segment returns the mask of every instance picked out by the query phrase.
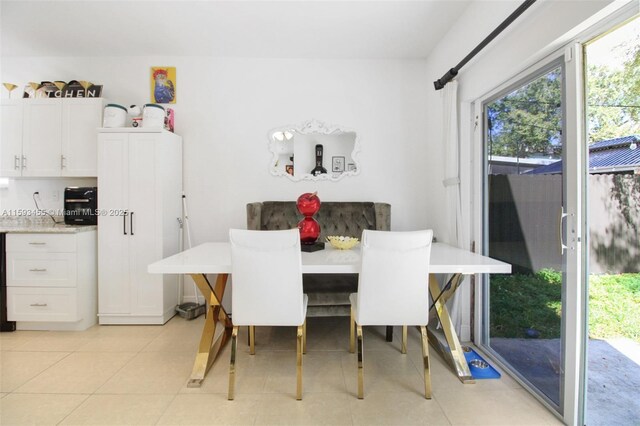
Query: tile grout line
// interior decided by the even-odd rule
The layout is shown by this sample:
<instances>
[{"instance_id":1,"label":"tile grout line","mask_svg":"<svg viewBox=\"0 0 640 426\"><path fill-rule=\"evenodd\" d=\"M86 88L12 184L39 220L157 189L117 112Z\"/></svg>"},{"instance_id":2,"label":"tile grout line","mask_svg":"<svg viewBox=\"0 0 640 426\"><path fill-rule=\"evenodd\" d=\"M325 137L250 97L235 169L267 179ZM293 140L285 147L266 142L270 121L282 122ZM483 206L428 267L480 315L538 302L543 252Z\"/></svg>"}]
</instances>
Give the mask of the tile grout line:
<instances>
[{"instance_id":1,"label":"tile grout line","mask_svg":"<svg viewBox=\"0 0 640 426\"><path fill-rule=\"evenodd\" d=\"M169 402L165 407L161 414L159 415L157 420L154 424L154 425L158 425L162 419L162 418L169 408L180 394L179 391L178 391Z\"/></svg>"},{"instance_id":2,"label":"tile grout line","mask_svg":"<svg viewBox=\"0 0 640 426\"><path fill-rule=\"evenodd\" d=\"M87 396L83 401L66 415L61 421L56 424L59 425L81 407L94 395L101 395L97 393L110 379L114 377L140 354L145 345L137 351L124 351L135 354L110 376L99 386L90 394L86 394ZM79 348L71 353L90 353L91 351L83 352L85 351L79 351ZM110 352L101 351L97 353L112 353ZM118 351L113 353L119 353ZM152 341L156 339L154 338ZM174 397L175 400L175 394Z\"/></svg>"},{"instance_id":3,"label":"tile grout line","mask_svg":"<svg viewBox=\"0 0 640 426\"><path fill-rule=\"evenodd\" d=\"M140 351L136 352L132 352L135 354L118 369L101 384L103 385L98 386L92 393L88 394L87 398L80 404L68 413L58 424L62 423L65 419L73 414L77 410L87 401L93 396L97 394L95 393L100 389L113 377L120 371L140 353ZM74 353L91 353L89 352L82 352L77 349ZM102 351L101 353L107 353Z\"/></svg>"},{"instance_id":4,"label":"tile grout line","mask_svg":"<svg viewBox=\"0 0 640 426\"><path fill-rule=\"evenodd\" d=\"M432 394L432 401L436 401L435 402L440 409L440 410L449 424L449 425L453 425L453 422L449 416L447 412L444 408L440 403L438 399L435 395L436 394Z\"/></svg>"},{"instance_id":5,"label":"tile grout line","mask_svg":"<svg viewBox=\"0 0 640 426\"><path fill-rule=\"evenodd\" d=\"M14 393L22 393L20 392L16 392L18 389L35 379L45 372L59 363L71 355L74 352L67 352L67 355L61 358L38 373L34 376L28 379L23 383L18 386L10 392L8 392L9 394ZM53 352L56 353L60 353L58 352Z\"/></svg>"},{"instance_id":6,"label":"tile grout line","mask_svg":"<svg viewBox=\"0 0 640 426\"><path fill-rule=\"evenodd\" d=\"M65 420L80 407L90 398L91 394L82 394L87 396L74 408L68 413L57 423L56 422L56 426L61 424Z\"/></svg>"},{"instance_id":7,"label":"tile grout line","mask_svg":"<svg viewBox=\"0 0 640 426\"><path fill-rule=\"evenodd\" d=\"M126 362L117 370L110 376L99 386L92 392L89 395L88 393L86 398L72 410L61 420L56 424L58 425L65 421L66 419L74 413L88 401L92 396L96 395L96 392L103 386L122 369L130 362L134 359L136 355L134 355ZM86 352L81 352L78 347L73 353L88 353ZM136 354L140 353L138 352L133 352ZM102 351L98 353L105 353Z\"/></svg>"}]
</instances>

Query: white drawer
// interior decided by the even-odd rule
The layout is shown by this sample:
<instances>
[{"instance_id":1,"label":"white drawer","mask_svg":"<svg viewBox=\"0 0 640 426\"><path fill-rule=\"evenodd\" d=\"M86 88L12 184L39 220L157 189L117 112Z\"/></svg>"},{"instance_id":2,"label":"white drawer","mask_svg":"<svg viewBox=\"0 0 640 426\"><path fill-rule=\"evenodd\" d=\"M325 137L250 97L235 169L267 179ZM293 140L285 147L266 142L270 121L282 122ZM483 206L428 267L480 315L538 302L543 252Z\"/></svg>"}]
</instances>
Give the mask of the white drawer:
<instances>
[{"instance_id":1,"label":"white drawer","mask_svg":"<svg viewBox=\"0 0 640 426\"><path fill-rule=\"evenodd\" d=\"M7 316L10 321L40 321L73 322L80 320L78 317L77 294L76 289L70 288L45 288L7 287Z\"/></svg>"},{"instance_id":2,"label":"white drawer","mask_svg":"<svg viewBox=\"0 0 640 426\"><path fill-rule=\"evenodd\" d=\"M31 234L7 234L6 252L45 253L76 253L76 234L55 234L33 233Z\"/></svg>"},{"instance_id":3,"label":"white drawer","mask_svg":"<svg viewBox=\"0 0 640 426\"><path fill-rule=\"evenodd\" d=\"M77 268L76 253L36 253L8 252L6 257L7 275L7 286L19 287L76 287Z\"/></svg>"}]
</instances>

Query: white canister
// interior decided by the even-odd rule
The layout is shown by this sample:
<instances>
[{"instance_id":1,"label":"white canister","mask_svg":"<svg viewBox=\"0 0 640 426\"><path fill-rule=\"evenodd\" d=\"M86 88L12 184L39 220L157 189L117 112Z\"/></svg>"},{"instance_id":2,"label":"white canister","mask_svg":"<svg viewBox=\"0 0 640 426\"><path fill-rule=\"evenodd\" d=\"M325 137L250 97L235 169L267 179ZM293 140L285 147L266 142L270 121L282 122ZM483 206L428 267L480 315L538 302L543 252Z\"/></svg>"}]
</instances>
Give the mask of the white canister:
<instances>
[{"instance_id":1,"label":"white canister","mask_svg":"<svg viewBox=\"0 0 640 426\"><path fill-rule=\"evenodd\" d=\"M163 128L164 124L165 114L165 110L162 106L155 104L145 104L143 114L142 127L147 128Z\"/></svg>"},{"instance_id":2,"label":"white canister","mask_svg":"<svg viewBox=\"0 0 640 426\"><path fill-rule=\"evenodd\" d=\"M116 128L125 127L126 120L127 114L127 109L123 106L116 104L107 104L104 110L103 123L103 127L108 128Z\"/></svg>"}]
</instances>

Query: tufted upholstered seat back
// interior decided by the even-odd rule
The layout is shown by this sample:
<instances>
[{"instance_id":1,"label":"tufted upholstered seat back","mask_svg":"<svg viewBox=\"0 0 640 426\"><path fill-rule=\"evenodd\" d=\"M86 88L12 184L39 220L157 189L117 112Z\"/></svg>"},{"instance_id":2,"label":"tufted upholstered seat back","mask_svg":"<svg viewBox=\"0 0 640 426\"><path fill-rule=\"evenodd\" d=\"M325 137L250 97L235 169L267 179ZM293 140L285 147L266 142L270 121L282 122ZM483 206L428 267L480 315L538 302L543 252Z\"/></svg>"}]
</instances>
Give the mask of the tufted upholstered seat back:
<instances>
[{"instance_id":1,"label":"tufted upholstered seat back","mask_svg":"<svg viewBox=\"0 0 640 426\"><path fill-rule=\"evenodd\" d=\"M385 203L361 202L323 202L319 211L314 217L320 225L321 233L318 241L324 241L325 237L331 235L340 235L361 238L363 229L378 230L390 230L390 205ZM304 217L297 212L295 201L269 201L260 203L251 203L247 205L247 228L258 230L278 230L295 228L297 223Z\"/></svg>"}]
</instances>

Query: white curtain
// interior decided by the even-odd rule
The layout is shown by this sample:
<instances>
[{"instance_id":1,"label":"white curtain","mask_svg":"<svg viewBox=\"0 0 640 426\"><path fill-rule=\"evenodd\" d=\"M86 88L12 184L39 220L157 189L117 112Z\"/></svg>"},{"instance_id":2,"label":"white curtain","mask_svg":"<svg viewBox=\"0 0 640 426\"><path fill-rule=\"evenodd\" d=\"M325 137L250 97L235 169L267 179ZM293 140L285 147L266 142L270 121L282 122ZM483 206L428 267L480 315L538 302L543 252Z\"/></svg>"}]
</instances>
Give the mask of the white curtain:
<instances>
[{"instance_id":1,"label":"white curtain","mask_svg":"<svg viewBox=\"0 0 640 426\"><path fill-rule=\"evenodd\" d=\"M457 116L458 102L457 95L458 81L450 81L442 90L443 124L443 140L445 151L445 166L443 184L446 189L447 209L448 221L446 243L465 249L466 240L463 229L459 167L458 114ZM457 332L460 336L462 321L462 298L459 290L454 295L447 305Z\"/></svg>"}]
</instances>

